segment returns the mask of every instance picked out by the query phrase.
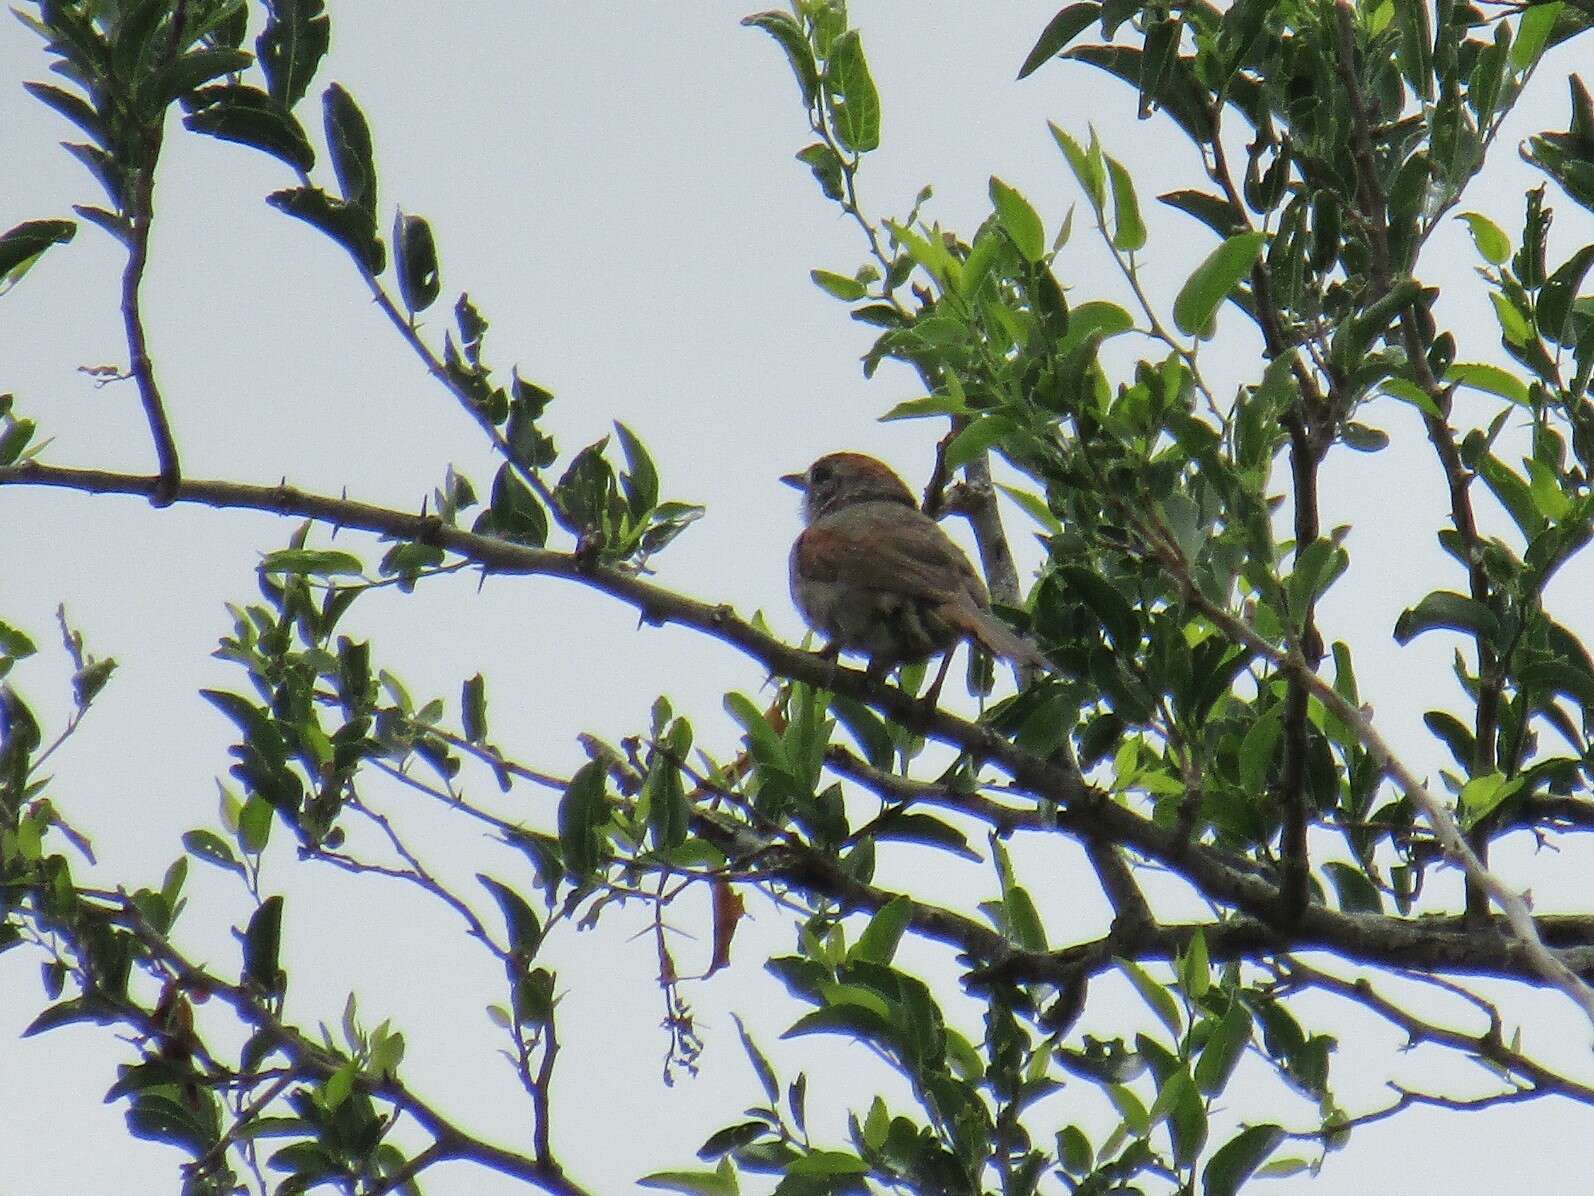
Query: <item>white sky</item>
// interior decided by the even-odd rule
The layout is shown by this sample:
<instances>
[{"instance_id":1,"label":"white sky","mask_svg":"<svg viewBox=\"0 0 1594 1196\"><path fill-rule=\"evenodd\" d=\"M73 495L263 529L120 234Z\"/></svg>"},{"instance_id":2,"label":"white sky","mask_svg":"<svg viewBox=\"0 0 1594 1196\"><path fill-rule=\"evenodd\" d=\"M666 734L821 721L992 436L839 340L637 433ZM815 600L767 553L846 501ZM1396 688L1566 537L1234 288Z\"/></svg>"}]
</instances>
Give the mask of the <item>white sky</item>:
<instances>
[{"instance_id":1,"label":"white sky","mask_svg":"<svg viewBox=\"0 0 1594 1196\"><path fill-rule=\"evenodd\" d=\"M664 584L766 613L777 631L799 635L784 579L796 503L775 478L836 447L875 452L922 481L935 428L875 421L918 390L909 372L889 365L865 383L856 364L872 334L807 280L813 266L849 273L863 258L858 236L791 157L808 139L794 84L774 43L737 23L750 3L341 3L320 83L342 81L372 121L385 223L396 204L433 222L446 288L427 323L438 335L461 288L492 322L487 357L556 391L547 420L568 453L625 420L653 449L667 496L708 503L709 514L657 562ZM486 493L493 465L477 429L427 377L379 316L342 251L261 201L293 178L275 159L172 128L162 163L147 305L152 347L188 475L276 481L414 509L453 462ZM223 604L251 599L257 553L282 545L292 525L265 517L8 488L0 531L0 617L31 631L47 649L12 678L44 716L61 716L69 671L52 635L56 603L121 670L80 734L59 757L53 797L93 838L107 879L155 883L186 829L213 823L230 728L194 691L243 686L242 674L206 657L231 624ZM1138 124L1130 90L1083 66L1051 64L1020 84L1014 72L1057 3L856 0L853 11L884 101L883 145L861 175L866 207L899 216L926 181L937 189L928 215L969 234L988 211L987 178L995 173L1025 192L1053 231L1078 194L1044 122L1083 134L1089 121L1136 175L1152 234L1144 272L1166 296L1208 250L1211 235L1150 197L1198 181L1194 153L1161 117ZM741 1010L788 1078L809 1065L811 1122L843 1141L842 1104L879 1082L863 1051L812 1038L775 1043L799 1010L758 966L766 948L791 944L785 917L759 906L730 971L690 991L708 1044L701 1077L666 1091L656 1080L664 1042L650 940L628 941L637 917L548 945L566 994L555 1101L557 1145L570 1172L596 1192L623 1192L644 1171L693 1165L696 1145L760 1096L727 1014ZM679 630L638 629L628 607L551 579L455 579L362 600L347 623L416 694L456 700L461 679L486 671L494 739L529 765L570 769L582 730L614 738L641 728L658 692L695 717L702 747L733 750L720 695L764 681L745 658ZM291 1018L335 1022L352 987L370 1024L390 1015L410 1040L405 1077L469 1125L511 1143L529 1116L480 1008L500 995L492 961L468 952L450 919L373 880L358 883L276 852L265 884L285 894ZM1353 643L1364 695L1421 769L1444 762L1419 720L1432 705L1460 709L1442 634L1398 650L1388 634L1396 614L1431 588L1463 584L1431 538L1442 482L1410 410L1385 401L1363 413L1398 442L1382 455L1337 454L1324 471L1324 526L1352 523L1352 569L1323 606L1324 633ZM0 956L0 1195L174 1191L177 1151L126 1137L121 1105L99 1101L125 1051L92 1027L17 1040L42 1001L31 952ZM115 303L120 250L87 225L0 303L0 382L55 440L46 458L64 464L147 471L152 453L131 386L96 389L77 366L126 362ZM1417 1112L1363 1131L1329 1163L1314 1192L1363 1192L1419 1165L1427 1189L1565 1191L1568 1168L1587 1166L1587 1109L1547 1102L1468 1117ZM55 143L75 131L19 89L47 65L31 32L0 21L0 228L102 200L95 184ZM1529 172L1511 150L1528 131L1565 126L1568 53L1549 56L1489 175L1465 201L1517 235ZM1453 1076L1357 1020L1329 1014L1317 1027L1353 1036L1334 1061L1342 1100L1353 1113L1380 1103L1384 1077L1441 1087ZM1071 845L1047 844L1023 854L1054 943L1094 938L1108 915ZM227 927L246 907L226 878L196 862L180 939L224 973L237 965ZM467 886L478 869L530 885L517 859L443 820L409 821L441 870ZM1545 909L1586 907L1582 850L1535 857L1514 841L1498 857ZM1540 1049L1587 1073L1586 1030L1557 998L1536 994L1512 1003ZM1057 271L1076 299L1126 298L1082 211ZM1497 359L1497 335L1481 290L1446 302L1466 359ZM1220 392L1257 375L1255 338L1233 321L1204 359ZM1425 281L1466 285L1475 255L1457 224L1443 230L1422 266ZM1310 1124L1310 1109L1263 1084L1236 1097L1239 1114ZM1594 237L1591 220L1553 190L1552 262ZM1094 1091L1076 1082L1057 1100L1059 1122L1107 1123ZM477 1171L436 1171L428 1192L518 1191ZM683 969L707 948L702 905L677 912ZM947 900L990 896L989 870L947 866ZM1103 981L1097 1032L1139 1012ZM516 791L527 819L549 825L552 798ZM1566 570L1551 600L1586 593L1588 571ZM1161 908L1196 914L1174 885L1159 885ZM882 881L908 884L902 857L883 853ZM923 949L905 962L944 973L945 955ZM1029 561L1026 518L1010 509L1007 524ZM319 86L300 108L319 142ZM375 562L381 550L351 535L339 541ZM1587 629L1575 603L1559 617Z\"/></svg>"}]
</instances>

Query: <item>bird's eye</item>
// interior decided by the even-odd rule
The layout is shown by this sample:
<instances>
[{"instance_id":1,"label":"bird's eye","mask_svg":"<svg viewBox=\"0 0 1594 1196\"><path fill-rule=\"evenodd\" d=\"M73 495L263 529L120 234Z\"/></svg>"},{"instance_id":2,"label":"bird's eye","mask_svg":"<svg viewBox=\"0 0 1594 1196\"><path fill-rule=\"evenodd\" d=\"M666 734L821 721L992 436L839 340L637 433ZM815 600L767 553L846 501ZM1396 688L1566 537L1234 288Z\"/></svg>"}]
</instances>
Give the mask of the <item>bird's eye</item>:
<instances>
[{"instance_id":1,"label":"bird's eye","mask_svg":"<svg viewBox=\"0 0 1594 1196\"><path fill-rule=\"evenodd\" d=\"M811 472L811 482L814 484L823 484L829 481L832 475L832 469L827 463L820 463L812 467Z\"/></svg>"}]
</instances>

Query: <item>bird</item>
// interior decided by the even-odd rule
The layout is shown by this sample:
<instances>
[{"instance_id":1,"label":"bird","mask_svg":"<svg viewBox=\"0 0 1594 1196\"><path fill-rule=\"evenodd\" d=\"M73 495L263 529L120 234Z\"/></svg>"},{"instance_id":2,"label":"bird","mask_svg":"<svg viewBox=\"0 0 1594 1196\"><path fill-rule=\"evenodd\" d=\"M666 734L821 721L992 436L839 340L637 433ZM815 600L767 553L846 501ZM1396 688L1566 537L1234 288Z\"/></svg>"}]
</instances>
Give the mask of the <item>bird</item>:
<instances>
[{"instance_id":1,"label":"bird","mask_svg":"<svg viewBox=\"0 0 1594 1196\"><path fill-rule=\"evenodd\" d=\"M827 639L827 655L847 651L869 657L869 674L881 678L894 667L944 654L940 669L924 700L933 706L957 643L966 639L995 655L1021 665L1046 669L1049 664L1037 648L1001 623L991 611L987 589L967 557L934 520L921 511L906 484L884 462L857 452L834 452L821 457L802 473L784 475L780 480L803 492L804 527L793 544L789 564L792 599L807 623Z\"/></svg>"}]
</instances>

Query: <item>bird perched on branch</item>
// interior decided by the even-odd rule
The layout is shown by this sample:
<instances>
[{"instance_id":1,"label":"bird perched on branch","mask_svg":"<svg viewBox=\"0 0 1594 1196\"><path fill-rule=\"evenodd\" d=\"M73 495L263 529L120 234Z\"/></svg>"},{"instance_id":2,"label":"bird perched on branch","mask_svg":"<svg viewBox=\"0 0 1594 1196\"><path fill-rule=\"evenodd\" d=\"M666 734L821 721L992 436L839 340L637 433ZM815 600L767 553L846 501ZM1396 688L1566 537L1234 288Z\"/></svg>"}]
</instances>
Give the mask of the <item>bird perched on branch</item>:
<instances>
[{"instance_id":1,"label":"bird perched on branch","mask_svg":"<svg viewBox=\"0 0 1594 1196\"><path fill-rule=\"evenodd\" d=\"M953 648L964 638L995 655L1021 665L1046 668L1046 660L1035 647L1001 623L991 612L987 589L963 552L919 507L905 483L883 462L860 453L840 452L821 457L803 473L783 476L781 480L803 492L805 527L795 542L789 559L792 598L806 621L829 641L828 651L850 651L870 657L869 671L878 677L896 666L944 654L942 665L925 699L933 703L944 680Z\"/></svg>"}]
</instances>

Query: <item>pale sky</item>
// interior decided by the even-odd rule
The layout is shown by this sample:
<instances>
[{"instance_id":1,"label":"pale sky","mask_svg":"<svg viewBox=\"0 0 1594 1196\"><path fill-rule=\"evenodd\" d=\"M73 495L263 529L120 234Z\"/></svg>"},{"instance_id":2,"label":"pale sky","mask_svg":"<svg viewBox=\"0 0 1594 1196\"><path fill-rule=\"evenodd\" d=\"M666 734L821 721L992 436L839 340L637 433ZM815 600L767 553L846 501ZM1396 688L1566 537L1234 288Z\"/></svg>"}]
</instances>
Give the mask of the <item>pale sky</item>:
<instances>
[{"instance_id":1,"label":"pale sky","mask_svg":"<svg viewBox=\"0 0 1594 1196\"><path fill-rule=\"evenodd\" d=\"M397 204L432 221L445 289L427 324L439 338L455 294L467 289L491 324L486 357L555 391L547 422L568 454L623 420L649 443L668 497L707 503L708 514L657 561L663 584L764 614L779 633L800 637L784 578L797 504L775 478L839 447L876 453L921 484L937 428L876 420L919 389L909 371L888 365L866 383L857 363L873 336L807 279L815 266L849 274L864 257L859 237L791 156L809 140L794 82L772 40L737 24L747 3L340 3L333 7L334 47L299 115L319 144L319 88L336 79L360 102L374 130L384 227ZM454 463L486 494L493 464L478 429L424 373L375 309L343 251L262 201L293 176L265 154L185 133L173 123L161 167L147 301L150 340L188 475L277 482L413 510ZM155 884L188 828L213 825L231 728L195 691L244 686L241 672L207 657L231 623L224 604L254 598L257 554L284 545L293 524L263 516L8 488L0 535L0 618L31 631L45 650L11 677L45 718L64 714L69 668L52 631L57 602L119 673L56 766L52 797L95 842L102 880ZM968 235L988 213L992 173L1024 191L1053 233L1078 194L1045 121L1084 136L1089 123L1135 174L1152 234L1143 267L1153 292L1168 296L1210 248L1211 234L1151 198L1198 179L1194 152L1162 117L1137 123L1131 90L1082 65L1050 64L1020 84L1013 75L1057 3L854 0L853 13L884 101L883 143L861 172L862 202L877 215L903 215L923 183L936 187L926 215ZM808 1067L813 1125L844 1142L843 1103L881 1082L865 1051L822 1039L776 1040L801 1010L758 964L793 941L787 916L758 904L730 970L690 991L707 1044L701 1075L665 1090L653 950L631 910L583 936L564 930L547 947L564 992L555 1140L568 1171L595 1192L622 1192L647 1171L692 1166L701 1140L761 1097L728 1015L739 1010L788 1079ZM486 672L493 738L525 764L566 772L580 762L579 732L614 738L642 729L657 693L694 718L701 747L734 753L724 691L758 692L765 678L747 658L679 629L638 629L630 608L556 580L455 578L361 600L347 626L417 695L456 703L462 679ZM530 1114L481 1009L501 996L493 961L466 948L453 920L370 877L359 882L275 851L265 886L288 895L283 955L294 976L287 1013L305 1027L336 1021L351 987L369 1024L390 1016L407 1034L406 1080L485 1134L521 1146ZM1324 470L1324 527L1351 522L1352 569L1321 608L1325 635L1352 643L1364 696L1414 765L1431 771L1446 759L1419 721L1426 708L1461 708L1449 670L1453 640L1434 634L1399 650L1388 633L1397 613L1432 588L1463 583L1431 538L1442 483L1412 411L1385 400L1360 416L1396 437L1384 454L1337 453ZM0 1195L175 1191L179 1152L125 1135L122 1103L100 1103L128 1051L92 1026L17 1039L43 1002L32 951L0 955ZM0 383L53 439L49 462L148 471L149 440L130 385L98 389L76 367L126 361L115 300L121 250L88 224L0 302ZM1471 1117L1418 1111L1357 1132L1311 1191L1362 1193L1417 1170L1427 1190L1564 1192L1570 1168L1587 1168L1589 1109L1539 1101ZM83 168L55 144L76 132L17 85L47 75L42 47L20 23L0 21L0 229L102 200ZM1385 1077L1470 1094L1481 1081L1319 1001L1301 1008L1344 1040L1334 1063L1340 1099L1353 1114L1382 1103ZM1463 201L1518 235L1523 188L1539 181L1512 150L1529 131L1565 127L1568 53L1551 54L1501 141L1494 170ZM1072 844L1046 842L1021 852L1054 944L1096 937L1109 916ZM482 870L530 887L518 858L378 787L462 889ZM228 877L194 862L180 941L224 972L237 968L229 926L247 907ZM1539 909L1587 908L1586 850L1534 857L1520 835L1497 852L1502 872L1534 887ZM1545 1056L1587 1075L1587 1031L1562 998L1533 993L1510 1003ZM1127 300L1081 205L1057 272L1074 297ZM1232 318L1203 359L1219 394L1259 375L1256 338ZM1254 1069L1235 1095L1236 1114L1309 1126L1312 1111ZM1497 333L1480 288L1446 307L1468 360L1498 360ZM1467 286L1476 258L1461 226L1449 224L1423 259L1424 281ZM1552 187L1552 261L1594 237L1594 222ZM1108 1125L1099 1093L1076 1081L1057 1098L1058 1124ZM430 1172L429 1193L523 1191L469 1168ZM946 866L946 900L971 905L993 891L989 868ZM1089 1020L1098 1034L1145 1014L1104 980ZM683 962L708 946L702 905L676 913ZM1152 885L1160 909L1199 913L1175 884ZM910 884L907 854L882 853L882 883ZM1587 593L1588 568L1562 573L1551 600ZM1025 515L1006 510L1023 561L1036 561ZM948 956L921 948L904 964L946 977ZM552 797L524 792L528 822L551 825ZM338 545L379 560L374 543L345 534ZM1302 1191L1301 1177L1256 1190ZM1561 617L1589 631L1574 603Z\"/></svg>"}]
</instances>

